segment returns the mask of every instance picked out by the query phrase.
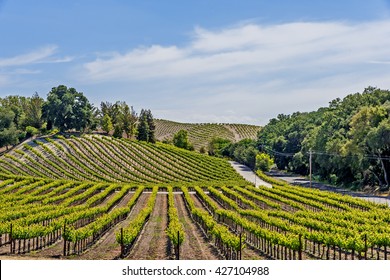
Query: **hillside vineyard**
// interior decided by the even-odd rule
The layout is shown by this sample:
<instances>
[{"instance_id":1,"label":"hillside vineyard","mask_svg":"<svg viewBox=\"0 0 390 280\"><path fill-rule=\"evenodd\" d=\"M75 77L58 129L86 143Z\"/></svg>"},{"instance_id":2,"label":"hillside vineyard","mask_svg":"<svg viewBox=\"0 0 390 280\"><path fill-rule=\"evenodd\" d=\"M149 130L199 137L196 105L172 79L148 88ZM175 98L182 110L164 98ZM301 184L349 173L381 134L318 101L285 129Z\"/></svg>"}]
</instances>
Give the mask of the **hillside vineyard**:
<instances>
[{"instance_id":1,"label":"hillside vineyard","mask_svg":"<svg viewBox=\"0 0 390 280\"><path fill-rule=\"evenodd\" d=\"M258 131L260 130L260 126L241 124L224 124L202 123L198 124L188 123L181 123L165 120L155 119L156 127L156 138L160 141L169 140L173 138L174 134L181 130L186 130L188 133L189 142L193 144L195 150L199 151L202 147L206 148L211 141L215 138L220 138L229 140L233 142L237 142L243 139L256 139Z\"/></svg>"},{"instance_id":2,"label":"hillside vineyard","mask_svg":"<svg viewBox=\"0 0 390 280\"><path fill-rule=\"evenodd\" d=\"M0 158L0 257L10 255L32 258L113 259L320 259L374 259L387 260L390 246L390 211L388 207L344 195L289 185L261 174L262 178L272 183L272 188L255 187L242 179L226 160L187 151L164 144L151 144L108 137L91 135L82 137L55 137L40 139L22 145Z\"/></svg>"}]
</instances>

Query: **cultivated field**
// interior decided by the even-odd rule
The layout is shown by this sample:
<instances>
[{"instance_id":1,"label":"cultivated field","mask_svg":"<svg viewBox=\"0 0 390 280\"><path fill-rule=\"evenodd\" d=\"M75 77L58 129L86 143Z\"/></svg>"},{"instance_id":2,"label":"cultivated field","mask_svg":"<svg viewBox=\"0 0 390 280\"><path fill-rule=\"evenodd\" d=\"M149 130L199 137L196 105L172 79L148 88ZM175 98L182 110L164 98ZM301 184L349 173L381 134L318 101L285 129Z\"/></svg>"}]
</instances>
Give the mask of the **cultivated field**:
<instances>
[{"instance_id":1,"label":"cultivated field","mask_svg":"<svg viewBox=\"0 0 390 280\"><path fill-rule=\"evenodd\" d=\"M202 123L198 124L188 123L181 123L165 120L160 120L155 120L156 128L156 137L159 141L172 140L174 134L181 130L186 130L188 133L189 142L194 145L195 150L199 151L203 147L207 149L208 143L214 138L221 138L230 140L233 142L237 142L243 139L256 139L257 134L261 127L253 125L239 124L228 124Z\"/></svg>"},{"instance_id":2,"label":"cultivated field","mask_svg":"<svg viewBox=\"0 0 390 280\"><path fill-rule=\"evenodd\" d=\"M48 138L29 143L0 158L0 259L21 256L25 258L98 259L342 259L388 259L390 240L390 212L389 207L338 194L299 187L290 186L262 175L263 179L271 183L273 187L254 187L240 178L227 161L179 149L163 144L154 145L98 136L87 136L80 138Z\"/></svg>"}]
</instances>

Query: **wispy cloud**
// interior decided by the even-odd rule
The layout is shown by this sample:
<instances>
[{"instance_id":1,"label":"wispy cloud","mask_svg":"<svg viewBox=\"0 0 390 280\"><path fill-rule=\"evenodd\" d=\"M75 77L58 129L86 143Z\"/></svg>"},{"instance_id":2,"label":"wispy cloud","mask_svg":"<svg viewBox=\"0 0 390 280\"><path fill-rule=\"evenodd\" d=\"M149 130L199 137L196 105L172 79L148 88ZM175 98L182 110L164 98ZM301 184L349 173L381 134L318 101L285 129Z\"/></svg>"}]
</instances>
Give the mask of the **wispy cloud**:
<instances>
[{"instance_id":1,"label":"wispy cloud","mask_svg":"<svg viewBox=\"0 0 390 280\"><path fill-rule=\"evenodd\" d=\"M26 75L37 75L43 73L45 73L46 69L43 65L71 62L75 59L70 56L63 56L65 57L58 56L58 47L54 45L49 45L31 51L29 52L8 57L0 57L0 87L13 86L23 84L31 84L25 78ZM38 84L43 84L42 79Z\"/></svg>"},{"instance_id":2,"label":"wispy cloud","mask_svg":"<svg viewBox=\"0 0 390 280\"><path fill-rule=\"evenodd\" d=\"M42 63L53 63L68 62L72 61L72 57L57 58L52 56L57 52L58 46L46 46L39 49L23 54L11 57L5 58L0 58L0 67L4 68L9 67L27 65Z\"/></svg>"},{"instance_id":3,"label":"wispy cloud","mask_svg":"<svg viewBox=\"0 0 390 280\"><path fill-rule=\"evenodd\" d=\"M208 30L197 27L194 32L194 36L187 46L183 47L173 46L160 46L156 45L132 50L124 54L117 53L109 57L99 58L84 65L86 71L86 77L92 80L136 80L141 79L190 77L194 75L202 75L208 79L213 74L219 75L224 74L243 75L277 72L298 68L340 66L371 61L379 61L390 56L390 21L351 24L340 22L303 22L264 26L251 24L215 31Z\"/></svg>"},{"instance_id":4,"label":"wispy cloud","mask_svg":"<svg viewBox=\"0 0 390 280\"><path fill-rule=\"evenodd\" d=\"M174 45L168 46L156 45L129 50L127 53L116 53L99 57L83 65L82 79L91 83L119 82L131 88L136 83L150 99L142 101L157 109L157 112L170 112L172 116L181 114L176 108L186 108L186 118L182 121L206 121L206 117L221 121L234 119L249 120L256 120L261 123L281 112L291 112L299 110L313 110L321 106L326 106L331 99L353 92L360 91L369 85L384 87L390 87L388 61L390 54L390 20L357 23L345 22L298 22L270 25L249 23L219 30L212 30L196 27L187 44L183 46ZM169 94L171 102L164 102Z\"/></svg>"},{"instance_id":5,"label":"wispy cloud","mask_svg":"<svg viewBox=\"0 0 390 280\"><path fill-rule=\"evenodd\" d=\"M390 64L390 61L368 61L368 63L377 64Z\"/></svg>"}]
</instances>

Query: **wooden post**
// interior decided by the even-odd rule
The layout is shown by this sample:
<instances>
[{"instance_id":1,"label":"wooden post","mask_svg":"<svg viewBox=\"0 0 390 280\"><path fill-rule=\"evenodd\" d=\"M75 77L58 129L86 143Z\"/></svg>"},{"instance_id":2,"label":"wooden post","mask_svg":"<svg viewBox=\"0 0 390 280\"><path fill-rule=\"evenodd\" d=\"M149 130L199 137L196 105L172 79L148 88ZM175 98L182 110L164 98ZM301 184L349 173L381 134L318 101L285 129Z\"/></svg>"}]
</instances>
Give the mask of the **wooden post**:
<instances>
[{"instance_id":1,"label":"wooden post","mask_svg":"<svg viewBox=\"0 0 390 280\"><path fill-rule=\"evenodd\" d=\"M302 260L302 235L299 235L299 253L298 251L299 255L299 260Z\"/></svg>"},{"instance_id":2,"label":"wooden post","mask_svg":"<svg viewBox=\"0 0 390 280\"><path fill-rule=\"evenodd\" d=\"M122 227L120 232L121 236L120 238L121 252L121 258L125 257L124 256L124 251L123 236L123 229Z\"/></svg>"},{"instance_id":3,"label":"wooden post","mask_svg":"<svg viewBox=\"0 0 390 280\"><path fill-rule=\"evenodd\" d=\"M239 241L240 239L239 246L239 260L241 260L242 256L242 233L241 231L239 237L240 237Z\"/></svg>"},{"instance_id":4,"label":"wooden post","mask_svg":"<svg viewBox=\"0 0 390 280\"><path fill-rule=\"evenodd\" d=\"M365 248L364 257L366 261L367 259L367 249L368 251L367 244L367 234L365 234L364 239L365 244Z\"/></svg>"},{"instance_id":5,"label":"wooden post","mask_svg":"<svg viewBox=\"0 0 390 280\"><path fill-rule=\"evenodd\" d=\"M10 251L11 255L13 251L13 244L12 233L13 229L12 228L13 226L11 222L10 229L10 233L9 238L10 236Z\"/></svg>"},{"instance_id":6,"label":"wooden post","mask_svg":"<svg viewBox=\"0 0 390 280\"><path fill-rule=\"evenodd\" d=\"M66 221L64 224L63 230L63 234L62 234L64 242L63 253L64 256L66 256L66 240L64 236L66 229Z\"/></svg>"},{"instance_id":7,"label":"wooden post","mask_svg":"<svg viewBox=\"0 0 390 280\"><path fill-rule=\"evenodd\" d=\"M180 233L178 230L177 235L177 241L176 256L176 260L179 260L180 258L180 247L179 243L180 237Z\"/></svg>"}]
</instances>

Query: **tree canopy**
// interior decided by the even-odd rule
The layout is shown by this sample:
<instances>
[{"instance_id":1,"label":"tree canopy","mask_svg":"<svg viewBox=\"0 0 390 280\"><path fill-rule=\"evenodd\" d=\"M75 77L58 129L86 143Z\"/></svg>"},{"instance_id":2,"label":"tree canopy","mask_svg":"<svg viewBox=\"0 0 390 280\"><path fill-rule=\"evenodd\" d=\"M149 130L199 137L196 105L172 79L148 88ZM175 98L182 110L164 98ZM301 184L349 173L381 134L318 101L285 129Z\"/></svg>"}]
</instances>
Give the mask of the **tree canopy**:
<instances>
[{"instance_id":1,"label":"tree canopy","mask_svg":"<svg viewBox=\"0 0 390 280\"><path fill-rule=\"evenodd\" d=\"M114 137L121 137L125 133L126 137L130 138L134 136L136 132L136 124L138 120L137 115L132 106L127 105L125 101L118 101L113 104L109 102L101 102L101 126L104 131L109 132L114 128Z\"/></svg>"},{"instance_id":2,"label":"tree canopy","mask_svg":"<svg viewBox=\"0 0 390 280\"><path fill-rule=\"evenodd\" d=\"M309 158L309 151L312 150L313 158L313 173L321 179L339 184L360 186L369 185L378 185L384 188L389 188L390 156L390 91L370 87L365 89L363 93L350 94L343 99L332 100L327 108L321 108L316 111L308 113L302 113L298 112L291 115L279 115L265 126L259 135L257 143L260 149L272 155L278 168L288 170L302 174L308 174Z\"/></svg>"},{"instance_id":3,"label":"tree canopy","mask_svg":"<svg viewBox=\"0 0 390 280\"><path fill-rule=\"evenodd\" d=\"M72 130L84 132L96 129L99 124L101 129L107 133L112 133L116 137L123 137L132 138L137 134L139 139L153 143L156 141L155 136L155 126L153 116L151 110L141 110L140 121L134 109L123 101L117 101L114 103L106 102L101 102L100 109L92 105L84 94L73 88L64 85L60 85L51 89L45 100L36 93L29 97L24 97L16 95L0 98L0 147L16 144L27 136L28 137L49 131L58 129L62 132ZM137 133L137 128L141 132Z\"/></svg>"},{"instance_id":4,"label":"tree canopy","mask_svg":"<svg viewBox=\"0 0 390 280\"><path fill-rule=\"evenodd\" d=\"M42 110L43 99L39 97L36 92L32 97L24 97L16 95L14 96L8 96L4 98L0 98L0 147L17 144L21 140L27 135L32 135L28 132L36 132L43 127Z\"/></svg>"},{"instance_id":5,"label":"tree canopy","mask_svg":"<svg viewBox=\"0 0 390 280\"><path fill-rule=\"evenodd\" d=\"M145 141L149 142L154 143L156 142L155 135L155 126L153 116L151 112L151 110L146 110L142 109L140 114L139 119L137 130L138 130L137 139L141 141Z\"/></svg>"},{"instance_id":6,"label":"tree canopy","mask_svg":"<svg viewBox=\"0 0 390 280\"><path fill-rule=\"evenodd\" d=\"M175 134L173 138L173 142L174 146L185 149L189 150L193 150L194 149L190 142L189 141L188 137L188 133L187 131L182 129L183 130L180 130Z\"/></svg>"},{"instance_id":7,"label":"tree canopy","mask_svg":"<svg viewBox=\"0 0 390 280\"><path fill-rule=\"evenodd\" d=\"M56 126L60 131L64 131L73 129L83 131L91 127L94 122L93 117L93 108L88 99L84 96L82 92L78 92L73 88L68 88L62 84L57 87L53 87L51 91L48 93L47 100L43 106L43 117L47 120L48 124Z\"/></svg>"},{"instance_id":8,"label":"tree canopy","mask_svg":"<svg viewBox=\"0 0 390 280\"><path fill-rule=\"evenodd\" d=\"M3 107L0 107L0 147L16 144L18 141L18 132L14 123L15 114L14 113L11 109Z\"/></svg>"}]
</instances>

